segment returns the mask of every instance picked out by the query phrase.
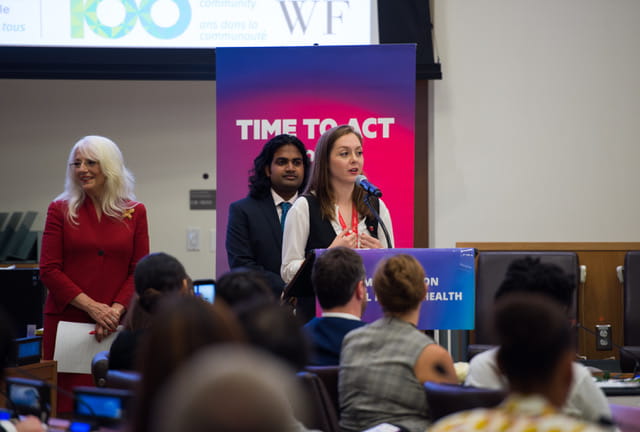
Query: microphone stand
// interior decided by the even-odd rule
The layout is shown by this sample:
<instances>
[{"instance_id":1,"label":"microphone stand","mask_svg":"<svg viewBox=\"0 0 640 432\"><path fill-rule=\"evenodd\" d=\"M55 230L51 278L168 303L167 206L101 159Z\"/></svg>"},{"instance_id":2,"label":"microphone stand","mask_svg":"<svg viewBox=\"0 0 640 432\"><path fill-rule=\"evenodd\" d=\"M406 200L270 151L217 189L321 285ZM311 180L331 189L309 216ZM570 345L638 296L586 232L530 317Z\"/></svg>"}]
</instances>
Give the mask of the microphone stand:
<instances>
[{"instance_id":1,"label":"microphone stand","mask_svg":"<svg viewBox=\"0 0 640 432\"><path fill-rule=\"evenodd\" d=\"M619 345L612 340L611 342L612 346L619 350L620 353L624 353L630 357L635 361L633 372L634 379L637 373L640 368L640 358L634 353L630 351ZM581 329L590 334L596 337L599 337L597 333L577 322L575 325L577 328Z\"/></svg>"},{"instance_id":2,"label":"microphone stand","mask_svg":"<svg viewBox=\"0 0 640 432\"><path fill-rule=\"evenodd\" d=\"M371 193L367 192L364 198L365 203L372 213L379 224L382 228L384 233L388 248L393 248L393 245L391 241L389 233L384 223L377 212L372 205L369 200L372 195Z\"/></svg>"}]
</instances>

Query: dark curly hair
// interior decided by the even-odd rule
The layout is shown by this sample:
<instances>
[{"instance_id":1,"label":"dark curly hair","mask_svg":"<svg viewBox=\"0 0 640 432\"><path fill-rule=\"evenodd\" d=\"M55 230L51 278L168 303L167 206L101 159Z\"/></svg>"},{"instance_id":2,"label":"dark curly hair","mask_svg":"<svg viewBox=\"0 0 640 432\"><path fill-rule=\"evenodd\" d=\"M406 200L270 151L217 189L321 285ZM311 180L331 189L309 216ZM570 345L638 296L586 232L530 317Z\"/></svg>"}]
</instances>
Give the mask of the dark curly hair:
<instances>
[{"instance_id":1,"label":"dark curly hair","mask_svg":"<svg viewBox=\"0 0 640 432\"><path fill-rule=\"evenodd\" d=\"M507 270L504 281L502 282L495 295L495 301L508 294L516 292L524 292L542 294L554 300L566 308L570 308L573 301L573 294L576 288L573 277L566 274L561 268L554 264L541 262L539 258L533 258L528 256L523 258L515 260L510 264Z\"/></svg>"},{"instance_id":2,"label":"dark curly hair","mask_svg":"<svg viewBox=\"0 0 640 432\"><path fill-rule=\"evenodd\" d=\"M254 198L258 199L263 198L269 193L271 186L271 180L266 174L266 168L272 163L275 152L282 146L290 144L295 146L301 152L304 169L304 175L302 183L298 190L300 194L305 188L308 180L310 164L310 160L307 154L307 151L303 143L295 136L286 134L282 134L276 136L267 142L260 153L254 160L254 167L250 170L249 185L249 195Z\"/></svg>"}]
</instances>

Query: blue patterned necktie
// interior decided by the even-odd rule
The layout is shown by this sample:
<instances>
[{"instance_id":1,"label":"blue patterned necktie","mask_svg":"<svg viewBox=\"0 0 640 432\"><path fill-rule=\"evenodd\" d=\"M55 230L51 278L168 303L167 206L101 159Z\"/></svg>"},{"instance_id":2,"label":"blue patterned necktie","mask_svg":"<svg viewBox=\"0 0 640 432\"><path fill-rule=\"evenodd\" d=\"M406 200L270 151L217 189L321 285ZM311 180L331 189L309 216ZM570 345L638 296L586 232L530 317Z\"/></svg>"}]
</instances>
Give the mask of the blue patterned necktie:
<instances>
[{"instance_id":1,"label":"blue patterned necktie","mask_svg":"<svg viewBox=\"0 0 640 432\"><path fill-rule=\"evenodd\" d=\"M291 203L287 202L282 202L280 204L282 212L280 220L282 230L284 230L284 227L286 216L288 212L292 205Z\"/></svg>"}]
</instances>

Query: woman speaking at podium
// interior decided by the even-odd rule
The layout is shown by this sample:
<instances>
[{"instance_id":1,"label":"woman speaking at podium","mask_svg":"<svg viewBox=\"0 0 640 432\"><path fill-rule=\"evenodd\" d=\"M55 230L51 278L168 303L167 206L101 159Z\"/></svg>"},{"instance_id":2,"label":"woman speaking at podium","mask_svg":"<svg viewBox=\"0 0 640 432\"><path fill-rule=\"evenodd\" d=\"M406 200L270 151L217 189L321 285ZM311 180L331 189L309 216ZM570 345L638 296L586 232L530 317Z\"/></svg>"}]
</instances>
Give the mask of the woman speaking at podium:
<instances>
[{"instance_id":1,"label":"woman speaking at podium","mask_svg":"<svg viewBox=\"0 0 640 432\"><path fill-rule=\"evenodd\" d=\"M144 205L133 200L134 178L124 165L122 154L114 141L98 136L88 136L79 140L73 147L69 155L64 192L49 205L43 236L40 264L41 280L48 290L44 311L44 359L53 359L59 321L95 323L95 338L99 341L115 331L134 292L133 274L137 261L149 253L149 243L146 212ZM58 385L67 391L78 385L93 385L91 375L59 373ZM71 411L71 400L59 394L58 409L61 413Z\"/></svg>"},{"instance_id":2,"label":"woman speaking at podium","mask_svg":"<svg viewBox=\"0 0 640 432\"><path fill-rule=\"evenodd\" d=\"M307 252L314 249L341 246L353 248L383 248L388 247L383 231L364 201L365 191L356 185L356 176L363 174L364 162L362 136L350 125L341 125L328 130L320 137L315 150L315 159L312 165L309 183L302 197L297 200L287 214L284 230L283 239L281 276L286 283L290 282L304 261ZM383 200L378 200L380 218L388 229L392 244L393 236L390 214Z\"/></svg>"}]
</instances>

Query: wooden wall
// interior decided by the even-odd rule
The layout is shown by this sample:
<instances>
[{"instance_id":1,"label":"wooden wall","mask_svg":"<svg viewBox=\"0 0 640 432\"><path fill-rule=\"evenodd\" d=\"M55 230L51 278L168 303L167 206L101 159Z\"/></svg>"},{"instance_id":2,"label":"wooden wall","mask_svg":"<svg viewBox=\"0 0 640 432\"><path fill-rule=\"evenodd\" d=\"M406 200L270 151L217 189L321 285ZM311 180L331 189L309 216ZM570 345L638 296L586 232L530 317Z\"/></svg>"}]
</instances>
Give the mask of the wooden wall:
<instances>
[{"instance_id":1,"label":"wooden wall","mask_svg":"<svg viewBox=\"0 0 640 432\"><path fill-rule=\"evenodd\" d=\"M623 265L626 252L630 250L640 250L640 243L632 242L617 242L613 243L599 242L521 242L511 243L503 242L499 243L483 242L458 242L455 247L468 248L475 248L481 251L575 251L578 255L579 265L586 266L586 279L578 288L578 319L581 324L591 330L595 331L595 324L611 324L614 344L622 345L624 332L623 323L623 288L617 277L616 268ZM619 358L619 353L615 347L609 351L596 351L595 336L580 331L579 338L578 354L593 359Z\"/></svg>"}]
</instances>

